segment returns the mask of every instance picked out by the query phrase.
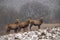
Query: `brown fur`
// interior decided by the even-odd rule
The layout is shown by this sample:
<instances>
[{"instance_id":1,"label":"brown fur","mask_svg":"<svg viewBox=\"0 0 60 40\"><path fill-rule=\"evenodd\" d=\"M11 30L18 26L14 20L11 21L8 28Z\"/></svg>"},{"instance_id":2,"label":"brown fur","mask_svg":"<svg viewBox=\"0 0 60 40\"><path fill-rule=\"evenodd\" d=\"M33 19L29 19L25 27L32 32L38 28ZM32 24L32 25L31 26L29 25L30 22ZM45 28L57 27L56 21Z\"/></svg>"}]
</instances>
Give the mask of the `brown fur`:
<instances>
[{"instance_id":1,"label":"brown fur","mask_svg":"<svg viewBox=\"0 0 60 40\"><path fill-rule=\"evenodd\" d=\"M10 24L6 25L6 28L8 30L6 30L8 34L10 31L10 30L14 30L14 32L17 32L18 28L18 25L14 23L12 24Z\"/></svg>"},{"instance_id":2,"label":"brown fur","mask_svg":"<svg viewBox=\"0 0 60 40\"><path fill-rule=\"evenodd\" d=\"M19 30L21 30L23 28L25 32L25 28L26 30L29 25L30 21L28 20L25 21L20 23L19 24Z\"/></svg>"},{"instance_id":3,"label":"brown fur","mask_svg":"<svg viewBox=\"0 0 60 40\"><path fill-rule=\"evenodd\" d=\"M38 26L38 29L40 29L40 25L43 23L43 19L39 19L41 20L30 20L30 31L32 26L32 25L37 26Z\"/></svg>"}]
</instances>

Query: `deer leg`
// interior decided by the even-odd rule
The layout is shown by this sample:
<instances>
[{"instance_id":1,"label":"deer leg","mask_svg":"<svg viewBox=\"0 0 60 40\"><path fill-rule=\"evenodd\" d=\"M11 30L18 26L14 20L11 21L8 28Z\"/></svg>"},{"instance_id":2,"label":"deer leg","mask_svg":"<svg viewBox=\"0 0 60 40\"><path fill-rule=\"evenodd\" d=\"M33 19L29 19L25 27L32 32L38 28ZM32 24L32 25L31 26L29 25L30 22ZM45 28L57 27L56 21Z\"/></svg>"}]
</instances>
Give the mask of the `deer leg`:
<instances>
[{"instance_id":1,"label":"deer leg","mask_svg":"<svg viewBox=\"0 0 60 40\"><path fill-rule=\"evenodd\" d=\"M17 33L17 30L14 30L15 33Z\"/></svg>"},{"instance_id":2,"label":"deer leg","mask_svg":"<svg viewBox=\"0 0 60 40\"><path fill-rule=\"evenodd\" d=\"M31 31L32 24L30 25L30 29Z\"/></svg>"},{"instance_id":3,"label":"deer leg","mask_svg":"<svg viewBox=\"0 0 60 40\"><path fill-rule=\"evenodd\" d=\"M17 33L18 28L17 28L13 30L15 31L13 32Z\"/></svg>"},{"instance_id":4,"label":"deer leg","mask_svg":"<svg viewBox=\"0 0 60 40\"><path fill-rule=\"evenodd\" d=\"M28 29L28 27L25 27L25 31L29 30Z\"/></svg>"},{"instance_id":5,"label":"deer leg","mask_svg":"<svg viewBox=\"0 0 60 40\"><path fill-rule=\"evenodd\" d=\"M20 25L18 27L18 32L22 30L20 29L22 29Z\"/></svg>"},{"instance_id":6,"label":"deer leg","mask_svg":"<svg viewBox=\"0 0 60 40\"><path fill-rule=\"evenodd\" d=\"M24 26L23 30L26 31L26 28Z\"/></svg>"},{"instance_id":7,"label":"deer leg","mask_svg":"<svg viewBox=\"0 0 60 40\"><path fill-rule=\"evenodd\" d=\"M18 31L21 31L21 28L18 28Z\"/></svg>"},{"instance_id":8,"label":"deer leg","mask_svg":"<svg viewBox=\"0 0 60 40\"><path fill-rule=\"evenodd\" d=\"M28 27L26 27L26 32L28 29Z\"/></svg>"},{"instance_id":9,"label":"deer leg","mask_svg":"<svg viewBox=\"0 0 60 40\"><path fill-rule=\"evenodd\" d=\"M21 31L21 27L19 25L18 30L19 31Z\"/></svg>"},{"instance_id":10,"label":"deer leg","mask_svg":"<svg viewBox=\"0 0 60 40\"><path fill-rule=\"evenodd\" d=\"M8 34L10 32L10 28L8 28L7 31Z\"/></svg>"},{"instance_id":11,"label":"deer leg","mask_svg":"<svg viewBox=\"0 0 60 40\"><path fill-rule=\"evenodd\" d=\"M38 29L40 29L40 25L38 25Z\"/></svg>"},{"instance_id":12,"label":"deer leg","mask_svg":"<svg viewBox=\"0 0 60 40\"><path fill-rule=\"evenodd\" d=\"M15 33L17 33L17 30L14 30Z\"/></svg>"}]
</instances>

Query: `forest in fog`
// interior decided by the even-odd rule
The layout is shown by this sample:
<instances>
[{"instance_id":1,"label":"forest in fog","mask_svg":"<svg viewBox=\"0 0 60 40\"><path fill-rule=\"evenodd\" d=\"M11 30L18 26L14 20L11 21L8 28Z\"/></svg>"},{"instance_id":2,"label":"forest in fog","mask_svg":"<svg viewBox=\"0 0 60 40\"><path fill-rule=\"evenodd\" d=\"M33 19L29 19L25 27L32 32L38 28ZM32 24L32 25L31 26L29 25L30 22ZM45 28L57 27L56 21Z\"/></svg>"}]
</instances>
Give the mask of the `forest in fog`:
<instances>
[{"instance_id":1,"label":"forest in fog","mask_svg":"<svg viewBox=\"0 0 60 40\"><path fill-rule=\"evenodd\" d=\"M43 14L44 16L44 23L60 23L60 17L59 19L60 15L60 0L0 0L0 26L10 23L16 22L15 21L16 17L18 17L21 21L25 21L24 20L28 18L26 17L31 17L33 19L39 19Z\"/></svg>"}]
</instances>

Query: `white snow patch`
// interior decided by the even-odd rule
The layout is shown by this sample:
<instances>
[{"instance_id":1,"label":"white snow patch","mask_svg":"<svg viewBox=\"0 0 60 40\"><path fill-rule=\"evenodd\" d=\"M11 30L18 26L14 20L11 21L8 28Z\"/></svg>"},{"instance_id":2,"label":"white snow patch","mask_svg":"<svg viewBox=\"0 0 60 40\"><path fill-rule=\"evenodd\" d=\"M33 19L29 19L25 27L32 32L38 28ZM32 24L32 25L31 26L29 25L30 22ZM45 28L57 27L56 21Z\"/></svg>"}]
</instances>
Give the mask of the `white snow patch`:
<instances>
[{"instance_id":1,"label":"white snow patch","mask_svg":"<svg viewBox=\"0 0 60 40\"><path fill-rule=\"evenodd\" d=\"M22 33L17 33L11 34L0 36L0 40L17 40L15 39L20 40L53 40L54 39L55 40L59 40L60 38L60 27L56 27L58 28L52 28L40 29L37 31L33 31L25 32L21 34Z\"/></svg>"}]
</instances>

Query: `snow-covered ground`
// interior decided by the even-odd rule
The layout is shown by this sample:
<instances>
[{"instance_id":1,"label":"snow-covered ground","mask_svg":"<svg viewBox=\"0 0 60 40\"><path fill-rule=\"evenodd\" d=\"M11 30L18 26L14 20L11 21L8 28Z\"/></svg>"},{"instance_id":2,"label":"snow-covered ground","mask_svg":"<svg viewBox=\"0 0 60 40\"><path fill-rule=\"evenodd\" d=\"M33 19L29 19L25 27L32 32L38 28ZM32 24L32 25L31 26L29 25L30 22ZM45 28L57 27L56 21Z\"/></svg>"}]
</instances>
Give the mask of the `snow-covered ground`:
<instances>
[{"instance_id":1,"label":"snow-covered ground","mask_svg":"<svg viewBox=\"0 0 60 40\"><path fill-rule=\"evenodd\" d=\"M0 40L60 40L60 27L54 27L56 28L52 28L40 29L37 31L32 31L21 33L17 33L11 34L0 36Z\"/></svg>"}]
</instances>

